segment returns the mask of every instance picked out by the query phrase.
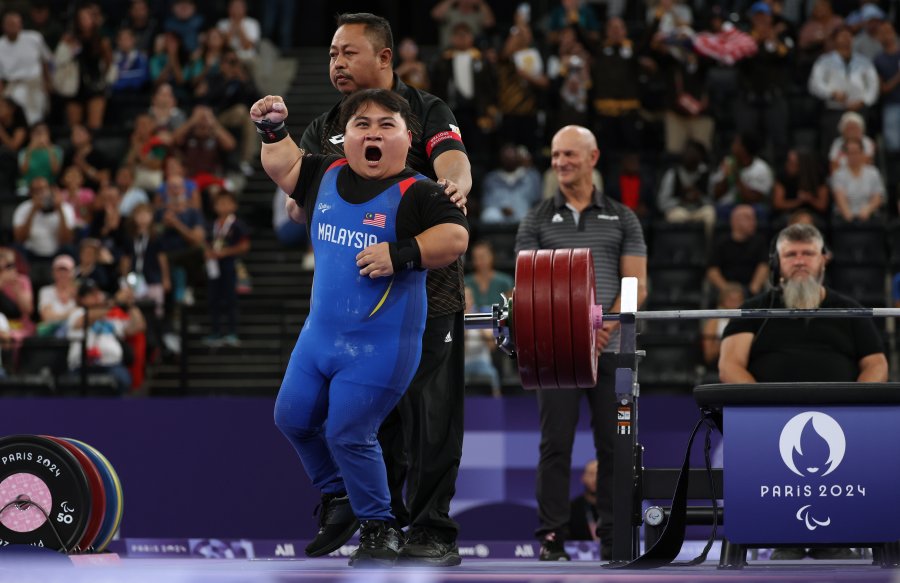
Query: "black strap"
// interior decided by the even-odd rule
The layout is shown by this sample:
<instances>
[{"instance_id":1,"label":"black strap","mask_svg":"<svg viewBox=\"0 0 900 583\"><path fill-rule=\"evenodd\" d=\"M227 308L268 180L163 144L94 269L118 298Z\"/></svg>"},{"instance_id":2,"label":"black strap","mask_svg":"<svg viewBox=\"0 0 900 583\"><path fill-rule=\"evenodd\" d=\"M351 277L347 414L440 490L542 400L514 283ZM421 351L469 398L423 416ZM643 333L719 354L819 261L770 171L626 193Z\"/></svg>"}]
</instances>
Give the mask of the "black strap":
<instances>
[{"instance_id":1,"label":"black strap","mask_svg":"<svg viewBox=\"0 0 900 583\"><path fill-rule=\"evenodd\" d=\"M638 558L626 563L610 563L602 566L614 569L652 569L672 564L682 548L685 536L690 458L693 441L698 431L703 425L707 425L706 444L706 461L707 469L711 476L709 453L710 435L713 425L705 413L692 430L672 501L669 518L661 536L653 546ZM706 548L700 556L689 562L682 565L686 566L696 564L704 561L709 550L716 531L716 523L714 523L713 534ZM715 501L713 515L717 517ZM715 498L714 488L711 495Z\"/></svg>"}]
</instances>

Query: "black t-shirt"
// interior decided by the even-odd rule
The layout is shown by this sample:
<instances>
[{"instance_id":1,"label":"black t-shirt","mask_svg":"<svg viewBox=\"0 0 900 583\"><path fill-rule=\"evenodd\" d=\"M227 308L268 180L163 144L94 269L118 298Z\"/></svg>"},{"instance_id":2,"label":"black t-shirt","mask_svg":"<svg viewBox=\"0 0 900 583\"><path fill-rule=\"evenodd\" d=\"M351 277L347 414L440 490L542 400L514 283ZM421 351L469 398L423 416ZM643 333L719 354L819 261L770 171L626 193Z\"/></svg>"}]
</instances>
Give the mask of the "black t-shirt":
<instances>
[{"instance_id":1,"label":"black t-shirt","mask_svg":"<svg viewBox=\"0 0 900 583\"><path fill-rule=\"evenodd\" d=\"M460 139L456 119L448 106L438 98L430 94L405 85L395 74L393 90L408 101L415 119L411 121L413 140L407 159L407 166L433 180L437 178L432 165L435 158L446 151L457 150L466 153L464 145ZM462 261L458 260L447 267L429 271L427 281L429 317L451 314L465 309ZM300 147L308 153L327 154L343 157L343 140L344 128L338 126L338 122L341 100L327 112L314 119L305 130L300 141Z\"/></svg>"},{"instance_id":2,"label":"black t-shirt","mask_svg":"<svg viewBox=\"0 0 900 583\"><path fill-rule=\"evenodd\" d=\"M468 229L466 218L444 193L441 186L430 180L419 180L411 185L402 198L397 208L396 233L398 240L411 238L436 225L448 223L458 224ZM326 170L341 157L330 155L306 154L303 159L297 184L291 196L305 211L308 232L316 207L316 202L320 185ZM336 183L340 196L350 204L363 204L397 183L416 174L413 170L407 168L398 175L382 180L365 179L354 172L348 164L340 168Z\"/></svg>"},{"instance_id":3,"label":"black t-shirt","mask_svg":"<svg viewBox=\"0 0 900 583\"><path fill-rule=\"evenodd\" d=\"M757 234L744 241L737 242L729 235L723 236L713 248L711 254L710 265L719 268L727 281L736 282L748 287L752 280L754 272L760 263L768 263L768 246L764 238Z\"/></svg>"},{"instance_id":4,"label":"black t-shirt","mask_svg":"<svg viewBox=\"0 0 900 583\"><path fill-rule=\"evenodd\" d=\"M884 352L880 336L872 320L864 318L805 318L773 319L732 319L724 330L723 338L740 333L753 333L754 337L749 356L748 370L758 382L855 382L859 374L859 360L866 356ZM742 309L785 308L781 292L771 291L748 299ZM820 308L861 308L856 301L826 287L826 296Z\"/></svg>"}]
</instances>

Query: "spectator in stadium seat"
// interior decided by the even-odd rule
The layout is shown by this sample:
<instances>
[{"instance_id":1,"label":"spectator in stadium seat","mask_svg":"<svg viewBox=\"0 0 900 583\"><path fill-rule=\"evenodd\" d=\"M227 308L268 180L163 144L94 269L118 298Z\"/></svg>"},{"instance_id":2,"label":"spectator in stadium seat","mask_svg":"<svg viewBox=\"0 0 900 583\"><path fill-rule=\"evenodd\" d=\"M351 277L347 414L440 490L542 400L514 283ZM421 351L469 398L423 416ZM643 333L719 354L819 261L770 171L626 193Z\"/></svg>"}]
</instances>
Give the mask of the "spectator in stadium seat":
<instances>
[{"instance_id":1,"label":"spectator in stadium seat","mask_svg":"<svg viewBox=\"0 0 900 583\"><path fill-rule=\"evenodd\" d=\"M538 151L542 145L537 118L543 94L549 87L549 81L544 72L543 59L534 45L533 33L529 24L523 19L514 25L506 38L498 57L497 68L497 106L501 115L501 122L497 133L501 141L507 141L523 145L531 151Z\"/></svg>"},{"instance_id":2,"label":"spectator in stadium seat","mask_svg":"<svg viewBox=\"0 0 900 583\"><path fill-rule=\"evenodd\" d=\"M731 145L731 154L723 159L719 168L711 178L712 191L716 201L718 220L729 216L735 204L753 204L757 214L768 220L771 192L774 182L774 177L770 166L758 156L761 140L753 133L742 133L735 136Z\"/></svg>"},{"instance_id":3,"label":"spectator in stadium seat","mask_svg":"<svg viewBox=\"0 0 900 583\"><path fill-rule=\"evenodd\" d=\"M123 245L123 253L120 259L119 270L121 277L131 280L129 284L133 289L137 301L148 299L153 301L156 308L155 312L158 319L163 316L165 294L171 290L172 284L168 260L155 229L153 208L147 202L136 206L126 224L126 240Z\"/></svg>"},{"instance_id":4,"label":"spectator in stadium seat","mask_svg":"<svg viewBox=\"0 0 900 583\"><path fill-rule=\"evenodd\" d=\"M122 194L119 209L119 211L124 219L130 217L136 206L149 203L150 201L146 191L136 186L134 182L134 171L129 165L123 165L117 170L114 183Z\"/></svg>"},{"instance_id":5,"label":"spectator in stadium seat","mask_svg":"<svg viewBox=\"0 0 900 583\"><path fill-rule=\"evenodd\" d=\"M885 201L885 188L878 168L866 163L861 141L857 140L848 140L843 147L847 160L847 166L836 171L831 178L831 186L835 200L834 211L835 219L850 222L866 222L872 220L884 220L881 211Z\"/></svg>"},{"instance_id":6,"label":"spectator in stadium seat","mask_svg":"<svg viewBox=\"0 0 900 583\"><path fill-rule=\"evenodd\" d=\"M589 42L595 42L600 41L602 26L592 5L582 0L560 0L559 4L552 9L549 15L547 23L547 44L554 45L561 42L562 30L568 27L577 27ZM621 6L625 3L619 2L613 2L608 4L609 10L609 15L615 17L622 15L613 6Z\"/></svg>"},{"instance_id":7,"label":"spectator in stadium seat","mask_svg":"<svg viewBox=\"0 0 900 583\"><path fill-rule=\"evenodd\" d=\"M131 388L131 375L125 365L123 342L128 335L142 332L146 325L140 310L127 300L125 295L118 296L115 304L107 300L107 296L95 281L89 279L80 283L77 296L79 308L70 315L66 324L67 336L70 341L68 364L71 371L77 373L81 371L84 333L86 316L88 321L87 352L87 366L89 370L99 370L110 374L115 380L119 391L123 394Z\"/></svg>"},{"instance_id":8,"label":"spectator in stadium seat","mask_svg":"<svg viewBox=\"0 0 900 583\"><path fill-rule=\"evenodd\" d=\"M71 52L75 54L78 65L79 79L76 94L66 100L66 114L69 125L84 124L91 129L100 128L103 122L106 106L108 84L107 80L109 70L112 65L112 47L110 41L102 35L95 11L98 7L88 4L78 8L75 13L73 29L64 34L60 42L68 45Z\"/></svg>"},{"instance_id":9,"label":"spectator in stadium seat","mask_svg":"<svg viewBox=\"0 0 900 583\"><path fill-rule=\"evenodd\" d=\"M163 33L158 36L154 45L154 50L149 60L149 68L151 81L157 88L152 101L156 101L157 93L162 86L168 85L172 95L172 107L177 107L178 102L185 102L190 98L191 92L185 72L185 68L189 63L189 54L184 48L181 40L175 33Z\"/></svg>"},{"instance_id":10,"label":"spectator in stadium seat","mask_svg":"<svg viewBox=\"0 0 900 583\"><path fill-rule=\"evenodd\" d=\"M197 87L197 94L200 102L212 108L221 124L240 137L239 143L240 161L240 169L247 177L253 173L251 162L258 157L259 145L256 129L249 117L249 106L258 98L259 92L245 67L233 51L226 51L223 56L218 73L209 75L206 80Z\"/></svg>"},{"instance_id":11,"label":"spectator in stadium seat","mask_svg":"<svg viewBox=\"0 0 900 583\"><path fill-rule=\"evenodd\" d=\"M860 11L860 17L862 21L862 28L855 36L853 42L853 51L869 59L874 59L882 50L882 46L879 40L879 29L882 23L886 21L886 16L883 10L877 4L871 3L862 4Z\"/></svg>"},{"instance_id":12,"label":"spectator in stadium seat","mask_svg":"<svg viewBox=\"0 0 900 583\"><path fill-rule=\"evenodd\" d=\"M604 175L616 165L615 152L623 150L633 151L641 148L639 123L640 95L639 79L641 72L641 58L636 47L628 37L625 22L620 18L611 18L606 25L606 34L602 45L595 54L591 72L592 80L591 97L595 119L594 131L601 151L605 154L601 161Z\"/></svg>"},{"instance_id":13,"label":"spectator in stadium seat","mask_svg":"<svg viewBox=\"0 0 900 583\"><path fill-rule=\"evenodd\" d=\"M208 298L207 302L211 326L211 335L204 339L207 344L219 345L240 346L240 341L237 332L238 306L237 299L237 263L240 257L250 251L251 244L249 232L245 223L237 217L238 204L235 195L227 191L223 191L216 198L214 202L216 217L208 229L205 253L208 285ZM224 327L220 325L223 316L225 318Z\"/></svg>"},{"instance_id":14,"label":"spectator in stadium seat","mask_svg":"<svg viewBox=\"0 0 900 583\"><path fill-rule=\"evenodd\" d=\"M175 34L181 41L187 54L191 54L198 48L200 35L204 28L204 16L198 12L194 0L175 0L171 5L171 11L163 23L163 31Z\"/></svg>"},{"instance_id":15,"label":"spectator in stadium seat","mask_svg":"<svg viewBox=\"0 0 900 583\"><path fill-rule=\"evenodd\" d=\"M122 166L134 168L134 185L146 191L155 191L162 184L163 176L163 162L169 154L171 143L171 133L167 130L161 131L157 134L153 117L148 114L142 114L137 116L133 130L129 140L129 148Z\"/></svg>"},{"instance_id":16,"label":"spectator in stadium seat","mask_svg":"<svg viewBox=\"0 0 900 583\"><path fill-rule=\"evenodd\" d=\"M31 127L27 147L18 151L19 179L18 194L27 194L29 185L36 178L44 178L50 183L56 183L56 178L62 169L63 157L63 152L61 148L51 142L49 128L45 123L39 123Z\"/></svg>"},{"instance_id":17,"label":"spectator in stadium seat","mask_svg":"<svg viewBox=\"0 0 900 583\"><path fill-rule=\"evenodd\" d=\"M75 221L76 239L84 235L84 228L90 223L93 203L96 193L93 189L87 187L84 182L84 176L79 167L74 165L68 167L64 170L60 179L58 189L62 194L63 200L71 205L75 212Z\"/></svg>"},{"instance_id":18,"label":"spectator in stadium seat","mask_svg":"<svg viewBox=\"0 0 900 583\"><path fill-rule=\"evenodd\" d=\"M721 294L730 282L740 284L751 295L756 295L765 289L769 273L768 260L768 242L757 230L756 213L753 206L745 204L734 206L730 216L730 232L718 240L712 249L707 276L709 283Z\"/></svg>"},{"instance_id":19,"label":"spectator in stadium seat","mask_svg":"<svg viewBox=\"0 0 900 583\"><path fill-rule=\"evenodd\" d=\"M38 294L38 311L40 318L40 322L36 329L39 336L52 336L67 319L76 308L77 283L75 277L75 261L71 256L63 254L57 256L52 262L53 283L40 288Z\"/></svg>"},{"instance_id":20,"label":"spectator in stadium seat","mask_svg":"<svg viewBox=\"0 0 900 583\"><path fill-rule=\"evenodd\" d=\"M873 164L875 159L876 145L874 141L866 135L866 124L864 118L856 112L848 111L842 115L838 124L839 134L831 144L828 157L830 172L833 173L839 169L847 167L847 158L843 146L850 140L859 140L863 145L864 160L868 164Z\"/></svg>"},{"instance_id":21,"label":"spectator in stadium seat","mask_svg":"<svg viewBox=\"0 0 900 583\"><path fill-rule=\"evenodd\" d=\"M184 164L185 174L197 180L199 175L211 175L217 177L224 177L228 153L236 149L237 143L231 134L216 118L211 108L206 106L198 105L194 109L189 120L176 130L173 136L174 143L180 152Z\"/></svg>"},{"instance_id":22,"label":"spectator in stadium seat","mask_svg":"<svg viewBox=\"0 0 900 583\"><path fill-rule=\"evenodd\" d=\"M104 153L94 147L92 135L86 127L80 124L71 126L70 139L70 146L64 154L63 167L76 166L81 170L85 186L95 191L102 185L111 181L115 163Z\"/></svg>"},{"instance_id":23,"label":"spectator in stadium seat","mask_svg":"<svg viewBox=\"0 0 900 583\"><path fill-rule=\"evenodd\" d=\"M547 74L550 84L548 94L546 134L554 133L566 125L578 125L587 126L589 111L588 93L591 81L590 76L591 55L579 38L579 34L573 25L560 30L557 53L550 56L547 63Z\"/></svg>"},{"instance_id":24,"label":"spectator in stadium seat","mask_svg":"<svg viewBox=\"0 0 900 583\"><path fill-rule=\"evenodd\" d=\"M187 117L183 110L178 107L178 101L175 94L173 86L167 83L161 83L154 91L148 111L154 123L155 129L163 129L174 132L186 121Z\"/></svg>"},{"instance_id":25,"label":"spectator in stadium seat","mask_svg":"<svg viewBox=\"0 0 900 583\"><path fill-rule=\"evenodd\" d=\"M643 224L647 223L654 208L655 198L654 188L656 183L656 177L648 164L642 164L640 152L626 152L622 155L617 174L607 181L605 195L620 202L635 213Z\"/></svg>"},{"instance_id":26,"label":"spectator in stadium seat","mask_svg":"<svg viewBox=\"0 0 900 583\"><path fill-rule=\"evenodd\" d=\"M200 48L185 69L184 74L191 87L191 94L195 92L197 88L210 74L218 73L222 58L227 48L225 34L217 28L211 28L205 34Z\"/></svg>"},{"instance_id":27,"label":"spectator in stadium seat","mask_svg":"<svg viewBox=\"0 0 900 583\"><path fill-rule=\"evenodd\" d=\"M887 179L889 184L894 185L900 180L900 46L894 26L889 22L882 22L879 28L879 38L883 51L875 57L874 64L881 80L882 110L882 131L885 153L887 157L886 162Z\"/></svg>"},{"instance_id":28,"label":"spectator in stadium seat","mask_svg":"<svg viewBox=\"0 0 900 583\"><path fill-rule=\"evenodd\" d=\"M0 196L12 194L15 190L15 181L18 174L18 152L25 144L28 137L28 125L22 108L14 101L7 97L0 97L0 178Z\"/></svg>"},{"instance_id":29,"label":"spectator in stadium seat","mask_svg":"<svg viewBox=\"0 0 900 583\"><path fill-rule=\"evenodd\" d=\"M496 271L494 267L494 256L493 247L489 240L483 239L473 243L470 250L473 272L465 276L465 285L470 290L474 304L479 309L484 309L494 304L501 303L501 293L509 298L513 288L513 278L508 274Z\"/></svg>"},{"instance_id":30,"label":"spectator in stadium seat","mask_svg":"<svg viewBox=\"0 0 900 583\"><path fill-rule=\"evenodd\" d=\"M291 220L284 203L287 194L279 188L276 188L273 200L272 213L273 227L276 237L281 244L289 248L300 248L304 247L307 240L306 224L305 220L298 223Z\"/></svg>"},{"instance_id":31,"label":"spectator in stadium seat","mask_svg":"<svg viewBox=\"0 0 900 583\"><path fill-rule=\"evenodd\" d=\"M0 312L8 318L10 326L10 336L17 344L24 338L34 334L35 327L31 317L34 310L34 302L32 282L28 275L21 273L17 270L15 252L9 248L0 248Z\"/></svg>"},{"instance_id":32,"label":"spectator in stadium seat","mask_svg":"<svg viewBox=\"0 0 900 583\"><path fill-rule=\"evenodd\" d=\"M87 237L81 240L78 249L78 259L75 274L80 283L89 279L94 281L105 292L111 295L118 290L118 280L115 273L114 259L108 249L104 248L102 242L97 239Z\"/></svg>"},{"instance_id":33,"label":"spectator in stadium seat","mask_svg":"<svg viewBox=\"0 0 900 583\"><path fill-rule=\"evenodd\" d=\"M399 60L394 70L402 82L411 87L425 91L429 91L430 87L430 81L427 67L425 63L419 59L419 49L418 45L414 39L410 37L406 37L399 43L397 52Z\"/></svg>"},{"instance_id":34,"label":"spectator in stadium seat","mask_svg":"<svg viewBox=\"0 0 900 583\"><path fill-rule=\"evenodd\" d=\"M278 45L282 52L289 51L294 45L294 28L296 0L263 0L261 8L263 31L263 36L275 43L277 27Z\"/></svg>"},{"instance_id":35,"label":"spectator in stadium seat","mask_svg":"<svg viewBox=\"0 0 900 583\"><path fill-rule=\"evenodd\" d=\"M506 144L501 147L499 156L500 168L489 171L484 179L481 220L486 223L496 223L517 224L541 198L541 176L533 167L524 165L519 149L515 144Z\"/></svg>"},{"instance_id":36,"label":"spectator in stadium seat","mask_svg":"<svg viewBox=\"0 0 900 583\"><path fill-rule=\"evenodd\" d=\"M808 83L809 92L815 97L823 101L825 107L821 114L820 143L824 152L836 136L838 121L845 112L852 111L866 117L869 108L876 103L879 93L880 84L878 75L871 61L852 51L853 35L847 27L839 27L834 34L834 50L819 57L814 64Z\"/></svg>"},{"instance_id":37,"label":"spectator in stadium seat","mask_svg":"<svg viewBox=\"0 0 900 583\"><path fill-rule=\"evenodd\" d=\"M105 249L109 250L114 261L117 262L121 254L126 241L125 221L119 209L122 198L121 191L116 184L111 183L101 187L95 198L92 210L92 217L87 229L87 236L99 240Z\"/></svg>"},{"instance_id":38,"label":"spectator in stadium seat","mask_svg":"<svg viewBox=\"0 0 900 583\"><path fill-rule=\"evenodd\" d=\"M29 188L30 198L18 205L13 215L14 239L17 245L21 246L32 268L32 275L36 284L40 286L50 282L50 263L54 256L70 247L74 240L75 212L73 206L64 201L62 192L52 190L46 178L37 177L31 180Z\"/></svg>"},{"instance_id":39,"label":"spectator in stadium seat","mask_svg":"<svg viewBox=\"0 0 900 583\"><path fill-rule=\"evenodd\" d=\"M819 227L824 228L827 224L828 212L830 205L830 199L828 187L820 176L815 156L810 152L793 149L788 152L784 166L777 176L773 190L772 207L772 216L774 227L780 228L786 225L791 215L800 209L809 212Z\"/></svg>"},{"instance_id":40,"label":"spectator in stadium seat","mask_svg":"<svg viewBox=\"0 0 900 583\"><path fill-rule=\"evenodd\" d=\"M56 15L51 13L51 2L48 0L29 0L28 12L24 17L24 22L25 29L37 32L43 37L44 41L48 47L55 47L64 33L63 20Z\"/></svg>"},{"instance_id":41,"label":"spectator in stadium seat","mask_svg":"<svg viewBox=\"0 0 900 583\"><path fill-rule=\"evenodd\" d=\"M151 13L147 0L130 0L128 12L120 28L127 28L134 32L135 40L135 47L147 57L153 52L154 44L159 28L157 21Z\"/></svg>"},{"instance_id":42,"label":"spectator in stadium seat","mask_svg":"<svg viewBox=\"0 0 900 583\"><path fill-rule=\"evenodd\" d=\"M12 99L22 107L29 125L33 125L42 120L49 107L49 96L46 89L45 79L49 78L49 63L51 59L51 53L40 33L23 29L22 15L14 9L6 12L3 17L3 35L0 39L0 79L4 96Z\"/></svg>"},{"instance_id":43,"label":"spectator in stadium seat","mask_svg":"<svg viewBox=\"0 0 900 583\"><path fill-rule=\"evenodd\" d=\"M451 37L454 26L461 21L468 24L475 38L479 39L489 29L493 28L495 24L495 17L488 2L484 0L440 0L431 10L431 18L438 23L440 42L440 48L445 49L451 46Z\"/></svg>"},{"instance_id":44,"label":"spectator in stadium seat","mask_svg":"<svg viewBox=\"0 0 900 583\"><path fill-rule=\"evenodd\" d=\"M671 223L694 222L702 222L705 227L707 238L711 238L716 220L716 212L709 195L710 172L706 159L706 149L698 142L689 140L684 146L678 163L666 171L660 182L656 204L657 208L664 216L666 221Z\"/></svg>"},{"instance_id":45,"label":"spectator in stadium seat","mask_svg":"<svg viewBox=\"0 0 900 583\"><path fill-rule=\"evenodd\" d=\"M766 137L772 148L771 160L777 165L783 163L788 148L788 104L782 89L788 84L789 66L792 62L793 40L780 36L773 22L772 8L765 1L759 0L751 6L750 15L752 25L751 34L757 42L757 53L739 61L736 66L738 70L738 96L735 102L735 124L739 132L755 132Z\"/></svg>"},{"instance_id":46,"label":"spectator in stadium seat","mask_svg":"<svg viewBox=\"0 0 900 583\"><path fill-rule=\"evenodd\" d=\"M228 16L218 22L217 28L226 35L227 43L244 63L251 63L257 56L259 43L261 36L260 24L255 18L247 16L247 5L245 0L229 0L227 10Z\"/></svg>"},{"instance_id":47,"label":"spectator in stadium seat","mask_svg":"<svg viewBox=\"0 0 900 583\"><path fill-rule=\"evenodd\" d=\"M150 81L150 77L148 56L138 49L134 32L127 28L121 28L118 32L116 38L116 49L113 53L113 65L116 71L115 80L111 88L113 95L124 93L136 93L142 91Z\"/></svg>"},{"instance_id":48,"label":"spectator in stadium seat","mask_svg":"<svg viewBox=\"0 0 900 583\"><path fill-rule=\"evenodd\" d=\"M815 0L809 19L801 27L798 38L799 60L809 66L822 54L833 49L832 44L833 34L837 28L843 24L843 19L834 13L830 0Z\"/></svg>"},{"instance_id":49,"label":"spectator in stadium seat","mask_svg":"<svg viewBox=\"0 0 900 583\"><path fill-rule=\"evenodd\" d=\"M693 51L683 49L683 37L666 37L656 34L651 43L651 48L655 50L654 58L660 65L666 80L666 106L665 117L666 151L670 154L679 154L687 140L694 140L703 145L707 151L711 148L715 122L709 112L709 94L707 88L708 63Z\"/></svg>"},{"instance_id":50,"label":"spectator in stadium seat","mask_svg":"<svg viewBox=\"0 0 900 583\"><path fill-rule=\"evenodd\" d=\"M477 160L493 159L488 132L494 129L496 112L496 90L495 81L496 73L493 65L480 50L475 47L473 34L467 22L458 22L453 28L450 47L442 53L433 66L431 77L434 95L446 102L455 115L462 136L466 136L467 148L471 157Z\"/></svg>"}]
</instances>

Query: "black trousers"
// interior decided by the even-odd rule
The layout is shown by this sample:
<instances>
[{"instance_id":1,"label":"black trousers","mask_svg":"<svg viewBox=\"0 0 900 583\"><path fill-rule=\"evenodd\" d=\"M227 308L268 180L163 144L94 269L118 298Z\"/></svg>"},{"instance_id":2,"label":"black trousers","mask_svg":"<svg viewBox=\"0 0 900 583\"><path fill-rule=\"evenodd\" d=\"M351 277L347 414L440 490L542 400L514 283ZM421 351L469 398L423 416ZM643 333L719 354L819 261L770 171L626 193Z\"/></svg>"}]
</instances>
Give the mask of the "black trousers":
<instances>
[{"instance_id":1,"label":"black trousers","mask_svg":"<svg viewBox=\"0 0 900 583\"><path fill-rule=\"evenodd\" d=\"M605 353L599 358L598 384L592 389L537 390L537 395L541 429L540 452L537 475L537 500L540 526L536 532L537 537L541 538L548 533L555 532L563 539L568 538L570 515L570 480L573 446L581 398L587 397L591 413L591 425L598 463L597 478L597 500L598 520L597 533L604 545L610 545L612 538L613 504L613 456L617 417L614 381L615 377L616 357L615 353ZM578 460L580 466L591 460Z\"/></svg>"},{"instance_id":2,"label":"black trousers","mask_svg":"<svg viewBox=\"0 0 900 583\"><path fill-rule=\"evenodd\" d=\"M462 453L464 398L464 324L463 312L428 318L423 336L422 356L417 372L404 396L382 425L378 436L383 450L392 500L391 507L399 525L426 529L449 541L456 541L459 525L449 517L450 502L455 493L455 486ZM403 495L404 484L406 488L406 504Z\"/></svg>"}]
</instances>

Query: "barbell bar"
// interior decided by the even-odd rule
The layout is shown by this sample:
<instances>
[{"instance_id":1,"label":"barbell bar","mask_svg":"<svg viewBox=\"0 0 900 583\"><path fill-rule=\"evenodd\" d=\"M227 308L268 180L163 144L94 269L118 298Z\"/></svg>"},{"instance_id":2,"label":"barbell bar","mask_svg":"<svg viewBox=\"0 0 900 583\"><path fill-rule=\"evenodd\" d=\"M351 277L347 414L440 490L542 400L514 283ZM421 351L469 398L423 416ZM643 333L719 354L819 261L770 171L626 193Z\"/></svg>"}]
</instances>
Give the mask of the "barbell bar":
<instances>
[{"instance_id":1,"label":"barbell bar","mask_svg":"<svg viewBox=\"0 0 900 583\"><path fill-rule=\"evenodd\" d=\"M493 305L490 313L465 313L465 327L471 329L491 329L500 349L511 356L515 355L524 389L585 388L596 386L598 354L593 332L605 322L620 321L624 314L635 320L658 320L727 318L732 319L819 318L875 318L900 316L900 308L738 309L675 310L637 311L637 278L622 278L620 298L621 313L604 313L601 305L595 304L595 284L593 260L589 249L523 250L517 255L513 295L509 298L502 297L502 303Z\"/></svg>"}]
</instances>

